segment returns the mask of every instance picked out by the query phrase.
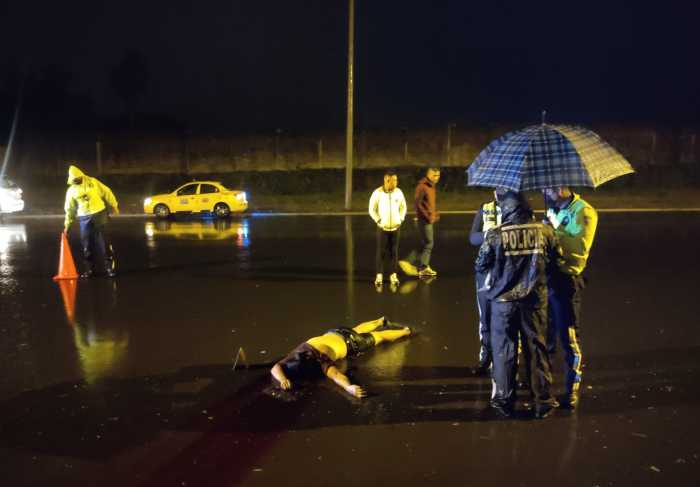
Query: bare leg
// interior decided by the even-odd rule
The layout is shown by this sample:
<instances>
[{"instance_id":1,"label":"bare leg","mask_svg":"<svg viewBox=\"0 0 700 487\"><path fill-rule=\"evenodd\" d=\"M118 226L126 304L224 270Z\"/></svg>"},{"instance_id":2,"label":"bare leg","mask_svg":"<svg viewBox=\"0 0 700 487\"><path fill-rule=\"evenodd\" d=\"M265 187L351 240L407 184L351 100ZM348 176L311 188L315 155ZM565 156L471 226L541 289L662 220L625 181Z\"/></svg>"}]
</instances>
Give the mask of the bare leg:
<instances>
[{"instance_id":1,"label":"bare leg","mask_svg":"<svg viewBox=\"0 0 700 487\"><path fill-rule=\"evenodd\" d=\"M409 336L411 332L410 328L406 327L406 328L399 330L385 330L376 332L376 331L370 333L374 338L375 342L375 346L385 341L388 342L392 342L397 340L405 336Z\"/></svg>"},{"instance_id":2,"label":"bare leg","mask_svg":"<svg viewBox=\"0 0 700 487\"><path fill-rule=\"evenodd\" d=\"M372 321L360 323L352 329L358 333L369 333L373 331L384 323L384 316Z\"/></svg>"}]
</instances>

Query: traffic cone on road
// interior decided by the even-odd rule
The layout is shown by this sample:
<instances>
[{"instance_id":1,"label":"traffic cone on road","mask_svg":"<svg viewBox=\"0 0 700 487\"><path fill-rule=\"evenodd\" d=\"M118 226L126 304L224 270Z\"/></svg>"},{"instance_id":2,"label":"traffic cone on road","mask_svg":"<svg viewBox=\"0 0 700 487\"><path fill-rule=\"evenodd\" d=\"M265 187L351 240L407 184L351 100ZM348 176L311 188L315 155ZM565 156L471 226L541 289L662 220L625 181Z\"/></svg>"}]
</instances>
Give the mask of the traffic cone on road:
<instances>
[{"instance_id":1,"label":"traffic cone on road","mask_svg":"<svg viewBox=\"0 0 700 487\"><path fill-rule=\"evenodd\" d=\"M77 279L78 275L66 233L64 231L61 237L60 254L58 272L53 278L56 281L68 279Z\"/></svg>"}]
</instances>

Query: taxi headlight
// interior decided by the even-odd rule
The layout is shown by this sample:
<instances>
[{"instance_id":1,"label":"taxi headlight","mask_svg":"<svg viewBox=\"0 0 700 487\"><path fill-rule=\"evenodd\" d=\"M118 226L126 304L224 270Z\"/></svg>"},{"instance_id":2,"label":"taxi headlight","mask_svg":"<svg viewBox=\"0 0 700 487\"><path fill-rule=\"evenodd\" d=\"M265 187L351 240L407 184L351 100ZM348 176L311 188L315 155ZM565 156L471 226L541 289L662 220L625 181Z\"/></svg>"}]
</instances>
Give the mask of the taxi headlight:
<instances>
[{"instance_id":1,"label":"taxi headlight","mask_svg":"<svg viewBox=\"0 0 700 487\"><path fill-rule=\"evenodd\" d=\"M152 198L148 197L144 199L144 205L150 205L152 201Z\"/></svg>"},{"instance_id":2,"label":"taxi headlight","mask_svg":"<svg viewBox=\"0 0 700 487\"><path fill-rule=\"evenodd\" d=\"M247 197L245 192L241 192L236 195L236 199L243 201L246 201Z\"/></svg>"}]
</instances>

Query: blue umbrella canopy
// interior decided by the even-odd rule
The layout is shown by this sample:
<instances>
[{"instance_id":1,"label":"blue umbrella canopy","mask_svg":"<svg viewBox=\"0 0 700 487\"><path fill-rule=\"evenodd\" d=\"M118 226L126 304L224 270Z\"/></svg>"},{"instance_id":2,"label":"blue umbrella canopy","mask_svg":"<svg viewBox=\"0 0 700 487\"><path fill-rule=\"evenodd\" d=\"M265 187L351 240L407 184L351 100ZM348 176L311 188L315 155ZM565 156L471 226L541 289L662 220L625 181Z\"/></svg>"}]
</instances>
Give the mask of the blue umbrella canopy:
<instances>
[{"instance_id":1,"label":"blue umbrella canopy","mask_svg":"<svg viewBox=\"0 0 700 487\"><path fill-rule=\"evenodd\" d=\"M578 126L540 124L531 126L520 130L508 133L493 141L481 152L467 169L469 186L502 187L516 191L537 190L550 187L565 186L585 186L594 188L614 178L635 172L629 162L618 152L596 134L588 129Z\"/></svg>"}]
</instances>

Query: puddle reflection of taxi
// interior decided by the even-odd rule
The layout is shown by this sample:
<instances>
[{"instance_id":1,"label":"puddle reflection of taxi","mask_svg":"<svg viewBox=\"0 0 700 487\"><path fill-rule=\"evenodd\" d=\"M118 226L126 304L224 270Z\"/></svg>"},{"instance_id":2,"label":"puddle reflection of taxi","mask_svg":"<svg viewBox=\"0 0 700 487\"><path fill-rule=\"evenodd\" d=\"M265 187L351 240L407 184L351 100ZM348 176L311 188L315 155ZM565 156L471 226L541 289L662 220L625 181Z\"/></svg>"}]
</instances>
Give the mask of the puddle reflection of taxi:
<instances>
[{"instance_id":1,"label":"puddle reflection of taxi","mask_svg":"<svg viewBox=\"0 0 700 487\"><path fill-rule=\"evenodd\" d=\"M246 246L248 241L248 223L245 219L241 221L222 220L206 221L176 221L164 220L150 221L145 223L145 233L148 238L161 237L167 237L186 240L222 240L229 239L238 241L241 245Z\"/></svg>"},{"instance_id":2,"label":"puddle reflection of taxi","mask_svg":"<svg viewBox=\"0 0 700 487\"><path fill-rule=\"evenodd\" d=\"M153 214L162 219L176 213L213 213L216 217L223 218L227 217L233 212L244 212L248 206L246 192L228 189L219 182L215 181L194 181L181 186L171 193L167 194L160 194L148 197L144 201L144 213Z\"/></svg>"}]
</instances>

